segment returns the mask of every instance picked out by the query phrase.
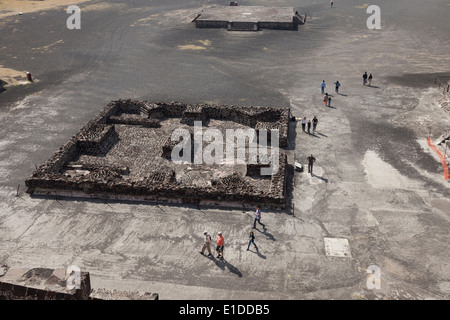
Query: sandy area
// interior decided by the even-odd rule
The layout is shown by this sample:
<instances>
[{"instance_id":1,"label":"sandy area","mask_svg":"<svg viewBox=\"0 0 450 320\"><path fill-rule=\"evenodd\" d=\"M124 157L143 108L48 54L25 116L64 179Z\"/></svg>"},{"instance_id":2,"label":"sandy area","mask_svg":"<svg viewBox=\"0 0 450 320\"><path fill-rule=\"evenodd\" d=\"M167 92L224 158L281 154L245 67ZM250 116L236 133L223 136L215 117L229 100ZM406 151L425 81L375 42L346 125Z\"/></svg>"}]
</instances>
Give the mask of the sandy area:
<instances>
[{"instance_id":1,"label":"sandy area","mask_svg":"<svg viewBox=\"0 0 450 320\"><path fill-rule=\"evenodd\" d=\"M195 44L179 45L178 44L178 49L181 50L204 50L209 49L207 48L211 46L211 41L209 40L198 40L194 42L200 44L200 45Z\"/></svg>"},{"instance_id":2,"label":"sandy area","mask_svg":"<svg viewBox=\"0 0 450 320\"><path fill-rule=\"evenodd\" d=\"M17 15L21 12L24 14L37 11L52 9L56 7L73 5L74 4L79 4L85 2L89 2L89 0L42 0L38 1L22 0L4 0L0 2L0 19L10 16ZM0 79L2 80L5 87L15 85L25 84L29 83L26 78L25 70L22 71L10 69L0 65Z\"/></svg>"},{"instance_id":3,"label":"sandy area","mask_svg":"<svg viewBox=\"0 0 450 320\"><path fill-rule=\"evenodd\" d=\"M59 6L64 6L75 5L83 2L87 2L90 0L42 0L38 1L20 0L4 0L0 2L0 19L9 16L16 15L20 12L24 13L24 14L37 11L43 10L52 9Z\"/></svg>"},{"instance_id":4,"label":"sandy area","mask_svg":"<svg viewBox=\"0 0 450 320\"><path fill-rule=\"evenodd\" d=\"M6 68L1 65L0 66L0 80L1 80L4 87L12 86L13 85L28 84L29 82L26 77L26 71L22 71Z\"/></svg>"}]
</instances>

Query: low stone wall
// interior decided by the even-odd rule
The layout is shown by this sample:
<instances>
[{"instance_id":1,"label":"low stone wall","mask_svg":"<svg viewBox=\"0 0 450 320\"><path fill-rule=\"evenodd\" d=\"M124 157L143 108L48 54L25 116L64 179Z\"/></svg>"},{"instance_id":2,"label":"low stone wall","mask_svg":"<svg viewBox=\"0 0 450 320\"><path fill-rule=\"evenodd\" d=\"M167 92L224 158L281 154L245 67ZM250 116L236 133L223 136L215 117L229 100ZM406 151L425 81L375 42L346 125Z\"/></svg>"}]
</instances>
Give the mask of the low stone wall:
<instances>
[{"instance_id":1,"label":"low stone wall","mask_svg":"<svg viewBox=\"0 0 450 320\"><path fill-rule=\"evenodd\" d=\"M117 124L136 125L140 125L144 127L152 128L156 128L160 127L160 123L159 120L155 119L147 118L143 118L139 116L136 116L123 114L119 116L109 116L107 122L113 124Z\"/></svg>"},{"instance_id":2,"label":"low stone wall","mask_svg":"<svg viewBox=\"0 0 450 320\"><path fill-rule=\"evenodd\" d=\"M81 272L80 289L73 288L72 290L66 289L66 281L57 277L53 273L55 269L39 268L28 270L21 278L15 279L4 279L0 276L0 300L88 300L91 290L90 277L88 272Z\"/></svg>"},{"instance_id":3,"label":"low stone wall","mask_svg":"<svg viewBox=\"0 0 450 320\"><path fill-rule=\"evenodd\" d=\"M232 21L228 23L227 30L230 31L258 31L259 29L259 23L257 22L250 22Z\"/></svg>"},{"instance_id":4,"label":"low stone wall","mask_svg":"<svg viewBox=\"0 0 450 320\"><path fill-rule=\"evenodd\" d=\"M213 21L211 20L207 21L199 20L195 20L196 26L196 28L227 28L228 26L228 21Z\"/></svg>"},{"instance_id":5,"label":"low stone wall","mask_svg":"<svg viewBox=\"0 0 450 320\"><path fill-rule=\"evenodd\" d=\"M80 272L79 289L75 288L71 289L67 288L66 270L62 269L37 268L29 269L18 269L10 268L5 265L1 267L0 278L0 300L159 300L159 296L157 293L141 292L135 292L115 290L99 289L93 290L91 287L89 272Z\"/></svg>"},{"instance_id":6,"label":"low stone wall","mask_svg":"<svg viewBox=\"0 0 450 320\"><path fill-rule=\"evenodd\" d=\"M260 21L262 22L258 22L258 28L261 29L265 29L284 30L294 30L296 25L294 22L295 21L289 22L266 22Z\"/></svg>"},{"instance_id":7,"label":"low stone wall","mask_svg":"<svg viewBox=\"0 0 450 320\"><path fill-rule=\"evenodd\" d=\"M72 191L100 195L125 195L142 196L150 200L178 198L185 202L199 202L205 199L230 202L263 203L272 204L279 207L284 207L286 189L285 185L286 155L281 151L279 161L280 167L277 173L271 177L271 188L265 192L253 189L251 185L237 176L212 181L210 186L200 187L178 184L175 178L175 172L166 168L158 168L153 172L134 180L129 177L129 169L116 167L112 165L92 167L82 164L70 167L68 163L83 154L105 155L118 138L114 126L109 122L117 121L125 125L140 125L147 128L147 123L159 123L163 117L169 118L173 117L190 124L195 120L206 120L211 119L230 120L254 128L258 131L262 129L279 129L280 147L287 147L288 133L289 109L280 109L265 107L243 107L229 106L191 105L176 102L162 103L153 103L145 101L118 100L110 103L74 137L57 151L55 155L37 169L25 183L28 188L27 192L32 194L37 190ZM175 144L167 140L156 153L167 158ZM128 117L138 122L118 121ZM250 176L256 174L256 168L250 167ZM87 170L86 174L76 174L76 170ZM151 118L156 115L159 119Z\"/></svg>"},{"instance_id":8,"label":"low stone wall","mask_svg":"<svg viewBox=\"0 0 450 320\"><path fill-rule=\"evenodd\" d=\"M92 130L88 131L86 136L80 138L77 142L76 147L76 151L81 153L92 154L98 154L107 152L111 146L114 142L115 138L117 138L117 134L115 131L115 127L101 124L91 126ZM108 140L111 140L111 142L107 143Z\"/></svg>"}]
</instances>

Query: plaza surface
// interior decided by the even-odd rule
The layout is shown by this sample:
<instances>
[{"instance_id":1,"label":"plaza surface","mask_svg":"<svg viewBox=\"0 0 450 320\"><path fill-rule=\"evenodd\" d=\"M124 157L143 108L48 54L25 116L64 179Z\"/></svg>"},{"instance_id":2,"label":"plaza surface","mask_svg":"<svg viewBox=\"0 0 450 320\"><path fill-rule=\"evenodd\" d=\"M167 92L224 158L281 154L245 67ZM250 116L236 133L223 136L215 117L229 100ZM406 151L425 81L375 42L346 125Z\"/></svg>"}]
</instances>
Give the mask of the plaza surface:
<instances>
[{"instance_id":1,"label":"plaza surface","mask_svg":"<svg viewBox=\"0 0 450 320\"><path fill-rule=\"evenodd\" d=\"M201 6L216 1L87 1L81 3L81 30L67 30L65 6L30 11L22 15L4 15L0 21L0 70L7 69L15 77L29 70L35 79L34 83L9 86L0 95L0 263L15 268L63 268L73 264L90 273L93 288L157 292L161 299L448 299L450 295L450 263L448 246L450 230L450 184L443 178L441 162L425 141L428 135L435 139L450 127L450 117L435 103L441 92L434 85L434 75L449 75L450 49L448 15L450 8L447 0L376 1L381 10L381 30L367 30L367 4L348 0L336 1L333 8L325 1L275 1L281 7L291 7L308 16L307 22L295 31L228 32L224 29L196 29L192 22ZM297 171L293 193L294 211L267 211L262 204L262 221L269 229L254 231L259 251L246 251L248 234L252 227L254 207L242 210L182 205L165 206L139 203L65 199L31 198L25 191L24 182L40 163L46 160L112 99L129 99L236 105L290 107L294 116L320 119L315 136L303 133L298 123L291 141L289 159L306 165L306 157L312 153L316 159L313 175ZM218 230L225 236L225 262L200 256L203 230L208 230L215 240ZM381 288L370 290L367 285L367 269L374 265L381 269ZM330 249L351 251L346 255L328 255L325 239L348 239ZM326 91L332 95L331 107L324 106L319 88L323 79L327 84ZM239 3L245 5L273 6L275 2L262 0ZM362 86L363 71L373 74L372 86ZM341 84L339 94L335 94L333 84L337 79Z\"/></svg>"}]
</instances>

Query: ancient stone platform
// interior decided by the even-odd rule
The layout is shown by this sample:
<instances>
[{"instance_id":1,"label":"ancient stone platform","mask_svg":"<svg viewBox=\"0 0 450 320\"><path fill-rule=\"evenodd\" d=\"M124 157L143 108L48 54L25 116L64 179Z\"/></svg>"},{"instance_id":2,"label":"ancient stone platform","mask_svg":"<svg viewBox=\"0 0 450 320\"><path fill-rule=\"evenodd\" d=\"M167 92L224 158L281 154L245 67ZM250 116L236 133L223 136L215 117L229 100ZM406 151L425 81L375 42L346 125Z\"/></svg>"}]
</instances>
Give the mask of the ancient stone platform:
<instances>
[{"instance_id":1,"label":"ancient stone platform","mask_svg":"<svg viewBox=\"0 0 450 320\"><path fill-rule=\"evenodd\" d=\"M296 14L292 7L274 7L252 6L222 6L214 5L212 6L204 6L198 17L194 20L197 28L226 28L230 31L256 31L264 29L292 30L296 30L298 24L303 24L304 18Z\"/></svg>"},{"instance_id":2,"label":"ancient stone platform","mask_svg":"<svg viewBox=\"0 0 450 320\"><path fill-rule=\"evenodd\" d=\"M11 268L4 265L0 267L0 300L159 300L159 293L139 292L134 292L118 290L109 290L101 288L95 290L91 289L90 272L80 272L79 279L79 288L74 287L70 289L67 285L69 275L66 269L34 268L30 269L24 268Z\"/></svg>"},{"instance_id":3,"label":"ancient stone platform","mask_svg":"<svg viewBox=\"0 0 450 320\"><path fill-rule=\"evenodd\" d=\"M38 268L29 269L17 268L10 268L2 265L5 271L0 274L0 300L89 300L89 295L91 291L90 280L90 276L88 272L80 272L80 288L73 288L69 289L67 286L67 277L66 270L60 269Z\"/></svg>"},{"instance_id":4,"label":"ancient stone platform","mask_svg":"<svg viewBox=\"0 0 450 320\"><path fill-rule=\"evenodd\" d=\"M240 206L244 204L263 204L267 206L283 208L286 202L287 160L285 152L281 148L287 146L288 125L290 110L285 108L197 105L190 105L176 102L164 103L156 103L145 101L119 100L112 102L46 162L40 166L26 182L27 192L36 195L102 198L120 200L139 200L157 202L193 203ZM279 132L279 167L275 174L267 176L260 175L260 168L269 166L267 161L253 160L246 163L227 163L225 154L222 164L197 164L190 162L176 162L171 159L172 149L179 143L172 141L172 133L177 129L186 129L190 134L194 129L194 121L200 121L205 129L216 128L225 136L227 129L254 129L257 135L263 128L270 132L275 129ZM204 142L203 149L208 145Z\"/></svg>"}]
</instances>

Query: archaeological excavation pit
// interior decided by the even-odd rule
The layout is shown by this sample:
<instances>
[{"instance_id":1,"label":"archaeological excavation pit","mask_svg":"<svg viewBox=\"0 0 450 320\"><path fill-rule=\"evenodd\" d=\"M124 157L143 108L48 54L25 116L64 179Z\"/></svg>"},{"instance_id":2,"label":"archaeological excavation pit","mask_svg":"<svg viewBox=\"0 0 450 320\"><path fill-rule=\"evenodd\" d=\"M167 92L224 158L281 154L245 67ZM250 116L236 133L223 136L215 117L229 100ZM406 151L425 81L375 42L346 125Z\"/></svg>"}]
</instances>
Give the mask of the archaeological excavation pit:
<instances>
[{"instance_id":1,"label":"archaeological excavation pit","mask_svg":"<svg viewBox=\"0 0 450 320\"><path fill-rule=\"evenodd\" d=\"M267 207L282 208L286 207L288 166L286 152L282 149L288 145L288 122L291 114L289 108L253 107L198 104L194 105L175 102L163 103L129 100L117 100L111 102L93 119L89 122L26 180L27 193L40 196L57 196L157 202L236 206L262 204ZM231 149L226 148L227 143L210 154L217 156L223 150L223 158L218 157L215 163L197 162L196 155L207 155L206 150L211 147L202 136L196 141L198 133L205 134L209 129L225 138L229 132L255 132L257 150L265 150L267 154L250 152L250 140L237 135ZM185 139L173 137L173 132L183 130L192 138L181 151L173 151ZM242 138L247 142L244 148L236 142ZM269 167L276 168L269 174L261 172ZM238 153L245 155L245 161L238 161ZM173 155L185 157L189 161L181 161ZM267 137L265 142L262 133Z\"/></svg>"}]
</instances>

